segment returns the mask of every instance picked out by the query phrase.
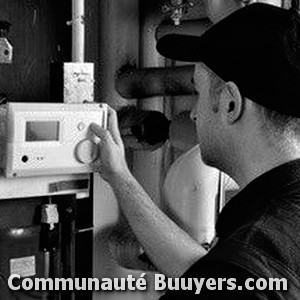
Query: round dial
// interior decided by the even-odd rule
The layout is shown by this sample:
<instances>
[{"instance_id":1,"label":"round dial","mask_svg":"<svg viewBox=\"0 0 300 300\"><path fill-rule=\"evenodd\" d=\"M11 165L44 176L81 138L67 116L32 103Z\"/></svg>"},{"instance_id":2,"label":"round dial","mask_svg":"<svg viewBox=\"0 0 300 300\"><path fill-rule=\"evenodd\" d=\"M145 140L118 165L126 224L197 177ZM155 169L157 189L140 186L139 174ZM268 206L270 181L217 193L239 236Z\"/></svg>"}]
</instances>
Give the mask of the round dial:
<instances>
[{"instance_id":1,"label":"round dial","mask_svg":"<svg viewBox=\"0 0 300 300\"><path fill-rule=\"evenodd\" d=\"M97 144L93 141L89 139L85 139L83 140L77 144L75 151L75 156L77 160L81 163L85 164L89 164L96 160L98 156L98 149Z\"/></svg>"}]
</instances>

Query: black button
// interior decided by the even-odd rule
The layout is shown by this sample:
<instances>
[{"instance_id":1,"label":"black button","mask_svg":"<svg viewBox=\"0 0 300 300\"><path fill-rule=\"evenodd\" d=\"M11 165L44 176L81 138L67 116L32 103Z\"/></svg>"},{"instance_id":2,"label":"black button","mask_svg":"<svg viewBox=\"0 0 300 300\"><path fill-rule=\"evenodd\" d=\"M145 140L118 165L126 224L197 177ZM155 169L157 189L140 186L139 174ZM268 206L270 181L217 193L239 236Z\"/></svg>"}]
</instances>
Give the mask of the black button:
<instances>
[{"instance_id":1,"label":"black button","mask_svg":"<svg viewBox=\"0 0 300 300\"><path fill-rule=\"evenodd\" d=\"M22 158L22 160L25 164L29 159L27 155L26 155L25 154Z\"/></svg>"}]
</instances>

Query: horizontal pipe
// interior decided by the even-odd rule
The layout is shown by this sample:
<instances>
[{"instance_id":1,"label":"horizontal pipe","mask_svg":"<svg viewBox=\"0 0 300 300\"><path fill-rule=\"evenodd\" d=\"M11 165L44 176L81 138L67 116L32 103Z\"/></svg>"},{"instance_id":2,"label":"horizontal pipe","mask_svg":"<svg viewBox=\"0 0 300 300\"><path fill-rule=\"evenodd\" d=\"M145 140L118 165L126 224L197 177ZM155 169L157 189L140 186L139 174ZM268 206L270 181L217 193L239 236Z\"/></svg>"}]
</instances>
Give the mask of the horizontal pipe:
<instances>
[{"instance_id":1,"label":"horizontal pipe","mask_svg":"<svg viewBox=\"0 0 300 300\"><path fill-rule=\"evenodd\" d=\"M194 69L194 65L187 65L185 66L181 66L165 68L151 68L129 69L119 74L116 79L115 86L117 91L122 97L127 99L140 98L145 98L159 96L169 96L190 95L195 94L195 90L193 82Z\"/></svg>"},{"instance_id":2,"label":"horizontal pipe","mask_svg":"<svg viewBox=\"0 0 300 300\"><path fill-rule=\"evenodd\" d=\"M213 23L207 18L200 18L202 19L185 20L181 21L180 25L175 26L174 24L169 21L164 21L159 24L156 29L155 36L156 40L158 40L162 37L167 34L179 34L186 35L201 36L207 29L211 27Z\"/></svg>"}]
</instances>

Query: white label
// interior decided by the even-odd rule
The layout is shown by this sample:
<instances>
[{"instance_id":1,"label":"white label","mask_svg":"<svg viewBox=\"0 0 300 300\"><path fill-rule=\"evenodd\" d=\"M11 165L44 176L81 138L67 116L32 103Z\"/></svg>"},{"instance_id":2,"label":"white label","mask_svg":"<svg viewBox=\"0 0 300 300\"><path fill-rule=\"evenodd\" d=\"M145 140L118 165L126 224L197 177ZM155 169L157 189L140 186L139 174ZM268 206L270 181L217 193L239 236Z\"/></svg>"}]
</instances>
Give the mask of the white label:
<instances>
[{"instance_id":1,"label":"white label","mask_svg":"<svg viewBox=\"0 0 300 300\"><path fill-rule=\"evenodd\" d=\"M36 275L36 271L35 256L28 256L30 257L26 257L10 259L10 274L17 274L21 276L19 277L28 277Z\"/></svg>"}]
</instances>

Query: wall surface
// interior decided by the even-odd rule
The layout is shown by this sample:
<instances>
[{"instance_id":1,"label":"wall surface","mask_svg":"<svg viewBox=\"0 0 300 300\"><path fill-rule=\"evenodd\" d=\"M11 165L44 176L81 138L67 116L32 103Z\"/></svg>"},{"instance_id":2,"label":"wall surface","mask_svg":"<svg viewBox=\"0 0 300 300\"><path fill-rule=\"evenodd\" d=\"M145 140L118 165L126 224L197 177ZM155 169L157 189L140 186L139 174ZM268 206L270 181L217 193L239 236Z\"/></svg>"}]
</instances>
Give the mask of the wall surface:
<instances>
[{"instance_id":1,"label":"wall surface","mask_svg":"<svg viewBox=\"0 0 300 300\"><path fill-rule=\"evenodd\" d=\"M5 93L10 101L55 101L50 96L50 61L65 60L69 59L68 50L70 46L71 35L67 36L69 29L65 22L70 16L70 10L68 10L68 1L26 0L28 1L16 0L0 0L0 20L7 21L12 24L8 37L10 42L13 46L13 64L0 64L0 93Z\"/></svg>"}]
</instances>

